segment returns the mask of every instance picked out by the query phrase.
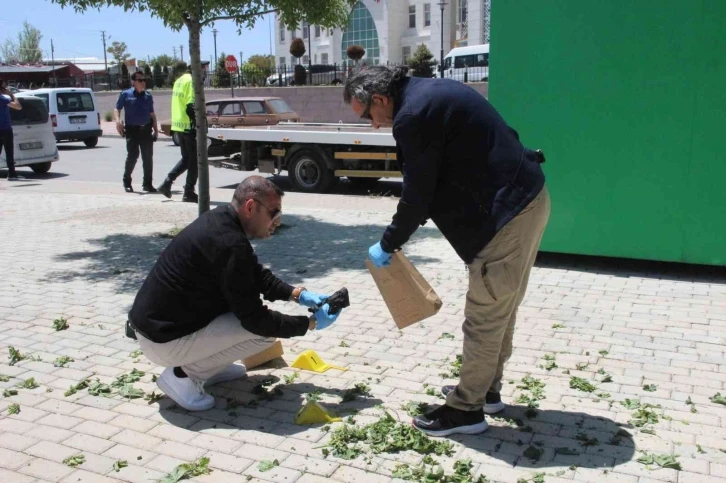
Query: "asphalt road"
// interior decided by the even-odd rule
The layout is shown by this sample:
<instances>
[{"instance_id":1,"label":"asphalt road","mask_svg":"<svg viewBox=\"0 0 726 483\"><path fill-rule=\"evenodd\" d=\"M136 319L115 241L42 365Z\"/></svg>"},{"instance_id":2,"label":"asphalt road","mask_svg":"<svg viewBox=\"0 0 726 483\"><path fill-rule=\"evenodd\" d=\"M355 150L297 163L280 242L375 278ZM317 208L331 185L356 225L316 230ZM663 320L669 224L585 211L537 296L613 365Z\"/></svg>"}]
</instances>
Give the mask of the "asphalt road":
<instances>
[{"instance_id":1,"label":"asphalt road","mask_svg":"<svg viewBox=\"0 0 726 483\"><path fill-rule=\"evenodd\" d=\"M125 139L110 137L101 137L96 148L87 148L82 142L58 143L60 159L53 164L49 173L40 175L34 174L29 167L18 167L18 173L30 180L53 179L59 181L66 180L88 182L118 183L119 191L123 191L122 178L126 156ZM159 140L154 147L154 169L153 182L156 187L161 184L169 171L180 160L180 149L169 140ZM333 188L332 194L342 194L372 196L400 196L401 181L380 181L371 189L353 186L344 179ZM225 158L211 158L210 163L210 187L232 189L246 177L259 174L257 171L247 172L234 169L214 166ZM132 176L132 184L135 189L140 191L143 177L142 162L139 158ZM284 171L282 176L262 175L271 178L285 191L291 190L291 186ZM174 184L174 190L182 190L186 174L183 174ZM6 178L7 170L1 170L0 178Z\"/></svg>"}]
</instances>

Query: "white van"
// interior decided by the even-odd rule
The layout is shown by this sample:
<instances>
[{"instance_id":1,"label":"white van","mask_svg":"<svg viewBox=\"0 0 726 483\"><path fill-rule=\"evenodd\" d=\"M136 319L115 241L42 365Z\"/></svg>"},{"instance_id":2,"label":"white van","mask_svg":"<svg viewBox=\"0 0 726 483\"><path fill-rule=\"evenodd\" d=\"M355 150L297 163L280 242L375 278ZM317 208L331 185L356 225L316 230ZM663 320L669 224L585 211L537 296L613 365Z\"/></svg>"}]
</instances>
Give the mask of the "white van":
<instances>
[{"instance_id":1,"label":"white van","mask_svg":"<svg viewBox=\"0 0 726 483\"><path fill-rule=\"evenodd\" d=\"M88 88L49 88L47 89L39 89L26 92L44 100L49 112L57 141L82 141L89 147L95 147L102 133L100 112L93 91Z\"/></svg>"},{"instance_id":2,"label":"white van","mask_svg":"<svg viewBox=\"0 0 726 483\"><path fill-rule=\"evenodd\" d=\"M36 173L47 173L51 167L51 163L58 160L59 156L50 116L43 100L26 93L20 93L15 96L22 106L21 110L10 109L14 141L14 160L16 167L28 166ZM0 156L0 168L7 168L7 163L5 149Z\"/></svg>"},{"instance_id":3,"label":"white van","mask_svg":"<svg viewBox=\"0 0 726 483\"><path fill-rule=\"evenodd\" d=\"M482 44L470 46L453 48L444 59L444 77L463 82L483 82L488 80L489 54L489 44Z\"/></svg>"}]
</instances>

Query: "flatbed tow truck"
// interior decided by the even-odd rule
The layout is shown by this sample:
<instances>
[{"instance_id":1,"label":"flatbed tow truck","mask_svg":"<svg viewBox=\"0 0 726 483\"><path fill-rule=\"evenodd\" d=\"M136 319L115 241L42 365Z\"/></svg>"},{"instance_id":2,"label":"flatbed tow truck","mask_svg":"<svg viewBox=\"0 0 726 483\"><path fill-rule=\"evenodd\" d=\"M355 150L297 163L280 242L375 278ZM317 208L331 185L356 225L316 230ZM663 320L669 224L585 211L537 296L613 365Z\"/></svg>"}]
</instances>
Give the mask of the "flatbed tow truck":
<instances>
[{"instance_id":1,"label":"flatbed tow truck","mask_svg":"<svg viewBox=\"0 0 726 483\"><path fill-rule=\"evenodd\" d=\"M401 178L402 174L396 158L396 145L390 128L375 129L367 124L281 123L276 125L252 127L227 128L209 127L208 138L230 144L224 151L241 153L233 158L237 168L246 171L258 169L260 173L278 174L286 170L296 191L315 193L324 193L330 190L341 177L347 177L352 183L361 184L373 183L381 178Z\"/></svg>"}]
</instances>

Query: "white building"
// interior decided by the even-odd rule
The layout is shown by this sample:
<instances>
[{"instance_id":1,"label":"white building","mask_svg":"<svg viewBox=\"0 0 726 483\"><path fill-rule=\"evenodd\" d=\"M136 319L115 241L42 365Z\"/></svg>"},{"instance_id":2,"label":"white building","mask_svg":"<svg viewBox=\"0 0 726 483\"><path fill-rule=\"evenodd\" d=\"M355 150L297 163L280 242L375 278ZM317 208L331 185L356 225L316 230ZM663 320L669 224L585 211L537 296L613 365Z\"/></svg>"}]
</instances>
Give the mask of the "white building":
<instances>
[{"instance_id":1,"label":"white building","mask_svg":"<svg viewBox=\"0 0 726 483\"><path fill-rule=\"evenodd\" d=\"M360 45L367 51L363 59L369 64L403 63L416 49L420 44L426 44L438 61L441 47L441 27L443 23L443 47L444 55L454 47L487 43L489 36L489 10L490 0L445 0L442 23L441 2L429 0L359 0L352 10L346 30L329 30L314 26L309 27L305 21L294 31L289 31L277 18L275 24L275 57L278 66L297 64L297 59L289 54L289 48L292 38L299 37L305 41L306 53L302 60L302 64L308 64L308 55L312 55L312 64L334 64L348 61L345 49L351 45Z\"/></svg>"}]
</instances>

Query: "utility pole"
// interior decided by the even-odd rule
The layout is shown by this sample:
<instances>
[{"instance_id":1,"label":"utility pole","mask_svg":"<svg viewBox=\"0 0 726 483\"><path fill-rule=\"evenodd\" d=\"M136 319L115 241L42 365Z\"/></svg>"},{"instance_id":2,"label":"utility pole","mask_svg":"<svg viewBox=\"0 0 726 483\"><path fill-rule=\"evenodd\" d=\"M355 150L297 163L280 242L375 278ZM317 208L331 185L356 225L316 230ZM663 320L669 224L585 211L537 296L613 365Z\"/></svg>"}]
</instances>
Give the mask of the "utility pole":
<instances>
[{"instance_id":1,"label":"utility pole","mask_svg":"<svg viewBox=\"0 0 726 483\"><path fill-rule=\"evenodd\" d=\"M443 45L444 37L444 32L443 34L444 26L444 7L448 4L442 0L438 4L440 7L441 14L440 33L440 39L441 43L440 48L440 77L443 78L444 76L444 67L443 63L444 57L444 43Z\"/></svg>"},{"instance_id":2,"label":"utility pole","mask_svg":"<svg viewBox=\"0 0 726 483\"><path fill-rule=\"evenodd\" d=\"M180 53L181 61L184 62L183 51L183 45L181 45L179 47L180 49Z\"/></svg>"},{"instance_id":3,"label":"utility pole","mask_svg":"<svg viewBox=\"0 0 726 483\"><path fill-rule=\"evenodd\" d=\"M53 39L51 39L51 53L52 59L51 63L53 67L53 71L52 72L53 74L54 86L57 86L57 82L56 73L54 66L54 46Z\"/></svg>"},{"instance_id":4,"label":"utility pole","mask_svg":"<svg viewBox=\"0 0 726 483\"><path fill-rule=\"evenodd\" d=\"M104 60L105 69L107 76L107 82L109 91L111 89L110 82L110 76L107 63L107 56L106 39L107 41L106 35L106 31L101 31L102 35L103 46ZM109 38L110 40L110 35Z\"/></svg>"},{"instance_id":5,"label":"utility pole","mask_svg":"<svg viewBox=\"0 0 726 483\"><path fill-rule=\"evenodd\" d=\"M173 46L173 57L175 61L177 58L177 53L176 48L177 47Z\"/></svg>"}]
</instances>

